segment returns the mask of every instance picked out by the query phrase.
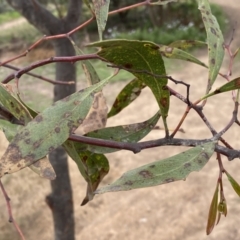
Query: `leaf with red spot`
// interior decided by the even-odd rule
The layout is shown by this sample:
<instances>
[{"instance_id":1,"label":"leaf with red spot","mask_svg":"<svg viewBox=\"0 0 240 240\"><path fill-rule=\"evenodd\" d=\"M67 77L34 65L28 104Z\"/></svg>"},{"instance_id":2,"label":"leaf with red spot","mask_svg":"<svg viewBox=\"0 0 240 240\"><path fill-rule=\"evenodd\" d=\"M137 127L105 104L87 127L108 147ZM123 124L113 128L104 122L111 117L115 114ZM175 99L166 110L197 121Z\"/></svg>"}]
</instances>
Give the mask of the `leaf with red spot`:
<instances>
[{"instance_id":1,"label":"leaf with red spot","mask_svg":"<svg viewBox=\"0 0 240 240\"><path fill-rule=\"evenodd\" d=\"M113 183L109 185L103 187L99 189L94 193L98 194L108 192L123 191L154 186L168 183L180 180L185 180L188 175L192 172L201 170L205 165L213 154L215 147L216 142L210 142L196 147L176 155L159 161L153 162L135 169L129 171L125 173L117 180Z\"/></svg>"}]
</instances>

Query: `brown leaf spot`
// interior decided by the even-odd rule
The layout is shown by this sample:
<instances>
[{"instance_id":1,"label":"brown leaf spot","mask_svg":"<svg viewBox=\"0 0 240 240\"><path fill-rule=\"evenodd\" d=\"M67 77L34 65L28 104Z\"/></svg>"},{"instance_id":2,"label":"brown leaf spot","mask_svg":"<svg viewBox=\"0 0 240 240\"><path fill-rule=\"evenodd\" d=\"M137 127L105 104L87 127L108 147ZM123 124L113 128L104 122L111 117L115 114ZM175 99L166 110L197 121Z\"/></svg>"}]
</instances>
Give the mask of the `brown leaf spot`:
<instances>
[{"instance_id":1,"label":"brown leaf spot","mask_svg":"<svg viewBox=\"0 0 240 240\"><path fill-rule=\"evenodd\" d=\"M143 170L139 172L139 176L140 175L144 178L151 178L152 177L152 173L146 170Z\"/></svg>"},{"instance_id":2,"label":"brown leaf spot","mask_svg":"<svg viewBox=\"0 0 240 240\"><path fill-rule=\"evenodd\" d=\"M164 182L168 183L172 182L176 179L172 178L169 178L164 180L166 181Z\"/></svg>"},{"instance_id":3,"label":"brown leaf spot","mask_svg":"<svg viewBox=\"0 0 240 240\"><path fill-rule=\"evenodd\" d=\"M217 49L217 44L216 43L213 45L215 49L216 47Z\"/></svg>"},{"instance_id":4,"label":"brown leaf spot","mask_svg":"<svg viewBox=\"0 0 240 240\"><path fill-rule=\"evenodd\" d=\"M70 112L66 112L65 114L64 112L63 118L68 118L72 115L71 114Z\"/></svg>"},{"instance_id":5,"label":"brown leaf spot","mask_svg":"<svg viewBox=\"0 0 240 240\"><path fill-rule=\"evenodd\" d=\"M49 147L48 151L51 152L55 149L52 145L51 147Z\"/></svg>"},{"instance_id":6,"label":"brown leaf spot","mask_svg":"<svg viewBox=\"0 0 240 240\"><path fill-rule=\"evenodd\" d=\"M201 154L205 159L209 159L210 158L208 154L206 152L202 152L202 154Z\"/></svg>"},{"instance_id":7,"label":"brown leaf spot","mask_svg":"<svg viewBox=\"0 0 240 240\"><path fill-rule=\"evenodd\" d=\"M215 35L217 35L217 34L214 28L210 27L212 28L210 28L212 33Z\"/></svg>"},{"instance_id":8,"label":"brown leaf spot","mask_svg":"<svg viewBox=\"0 0 240 240\"><path fill-rule=\"evenodd\" d=\"M197 160L199 164L202 164L203 163L202 159L199 159Z\"/></svg>"},{"instance_id":9,"label":"brown leaf spot","mask_svg":"<svg viewBox=\"0 0 240 240\"><path fill-rule=\"evenodd\" d=\"M89 119L96 119L97 115L97 112L96 111L93 111L91 114L90 112Z\"/></svg>"},{"instance_id":10,"label":"brown leaf spot","mask_svg":"<svg viewBox=\"0 0 240 240\"><path fill-rule=\"evenodd\" d=\"M42 139L39 140L33 143L33 148L35 149L39 147L41 145Z\"/></svg>"},{"instance_id":11,"label":"brown leaf spot","mask_svg":"<svg viewBox=\"0 0 240 240\"><path fill-rule=\"evenodd\" d=\"M26 144L30 144L30 139L26 139L25 142Z\"/></svg>"},{"instance_id":12,"label":"brown leaf spot","mask_svg":"<svg viewBox=\"0 0 240 240\"><path fill-rule=\"evenodd\" d=\"M212 24L214 24L214 21L210 18L209 17L209 22ZM215 29L216 31L218 30L216 29Z\"/></svg>"},{"instance_id":13,"label":"brown leaf spot","mask_svg":"<svg viewBox=\"0 0 240 240\"><path fill-rule=\"evenodd\" d=\"M211 59L211 62L214 66L215 64L215 59Z\"/></svg>"},{"instance_id":14,"label":"brown leaf spot","mask_svg":"<svg viewBox=\"0 0 240 240\"><path fill-rule=\"evenodd\" d=\"M74 105L79 105L81 102L77 100L75 100L74 103Z\"/></svg>"},{"instance_id":15,"label":"brown leaf spot","mask_svg":"<svg viewBox=\"0 0 240 240\"><path fill-rule=\"evenodd\" d=\"M209 15L210 14L209 11L206 11L206 14Z\"/></svg>"},{"instance_id":16,"label":"brown leaf spot","mask_svg":"<svg viewBox=\"0 0 240 240\"><path fill-rule=\"evenodd\" d=\"M10 144L4 155L4 156L6 155L7 157L9 162L13 163L13 164L18 162L21 158L22 160L22 156L18 146L14 144Z\"/></svg>"},{"instance_id":17,"label":"brown leaf spot","mask_svg":"<svg viewBox=\"0 0 240 240\"><path fill-rule=\"evenodd\" d=\"M57 127L53 130L57 133L59 133L61 129L59 128L61 127Z\"/></svg>"},{"instance_id":18,"label":"brown leaf spot","mask_svg":"<svg viewBox=\"0 0 240 240\"><path fill-rule=\"evenodd\" d=\"M30 134L29 131L25 131L24 134L26 136L28 136Z\"/></svg>"},{"instance_id":19,"label":"brown leaf spot","mask_svg":"<svg viewBox=\"0 0 240 240\"><path fill-rule=\"evenodd\" d=\"M185 163L184 166L184 168L188 168L191 167L191 163Z\"/></svg>"},{"instance_id":20,"label":"brown leaf spot","mask_svg":"<svg viewBox=\"0 0 240 240\"><path fill-rule=\"evenodd\" d=\"M102 125L106 125L107 118L106 117L101 119Z\"/></svg>"},{"instance_id":21,"label":"brown leaf spot","mask_svg":"<svg viewBox=\"0 0 240 240\"><path fill-rule=\"evenodd\" d=\"M43 121L43 117L41 115L37 115L34 120L39 123L40 122L42 122Z\"/></svg>"},{"instance_id":22,"label":"brown leaf spot","mask_svg":"<svg viewBox=\"0 0 240 240\"><path fill-rule=\"evenodd\" d=\"M64 98L61 100L67 102L69 100L70 96L68 96Z\"/></svg>"},{"instance_id":23,"label":"brown leaf spot","mask_svg":"<svg viewBox=\"0 0 240 240\"><path fill-rule=\"evenodd\" d=\"M149 167L151 168L155 168L157 166L155 165L150 165Z\"/></svg>"},{"instance_id":24,"label":"brown leaf spot","mask_svg":"<svg viewBox=\"0 0 240 240\"><path fill-rule=\"evenodd\" d=\"M80 118L80 120L79 118L77 122L80 124L82 124L83 120L83 119Z\"/></svg>"},{"instance_id":25,"label":"brown leaf spot","mask_svg":"<svg viewBox=\"0 0 240 240\"><path fill-rule=\"evenodd\" d=\"M202 17L203 21L207 21L206 17Z\"/></svg>"},{"instance_id":26,"label":"brown leaf spot","mask_svg":"<svg viewBox=\"0 0 240 240\"><path fill-rule=\"evenodd\" d=\"M124 63L124 67L128 69L130 69L134 66L130 63L126 63L125 65Z\"/></svg>"},{"instance_id":27,"label":"brown leaf spot","mask_svg":"<svg viewBox=\"0 0 240 240\"><path fill-rule=\"evenodd\" d=\"M15 112L19 114L20 113L20 109L18 108L14 109L17 111Z\"/></svg>"},{"instance_id":28,"label":"brown leaf spot","mask_svg":"<svg viewBox=\"0 0 240 240\"><path fill-rule=\"evenodd\" d=\"M27 155L24 159L26 164L27 163L32 163L34 161L35 155L34 154L31 154Z\"/></svg>"},{"instance_id":29,"label":"brown leaf spot","mask_svg":"<svg viewBox=\"0 0 240 240\"><path fill-rule=\"evenodd\" d=\"M133 185L133 182L129 180L130 181L125 182L124 185L128 185L129 186Z\"/></svg>"},{"instance_id":30,"label":"brown leaf spot","mask_svg":"<svg viewBox=\"0 0 240 240\"><path fill-rule=\"evenodd\" d=\"M164 97L160 99L160 103L163 107L167 107L168 105L168 99Z\"/></svg>"},{"instance_id":31,"label":"brown leaf spot","mask_svg":"<svg viewBox=\"0 0 240 240\"><path fill-rule=\"evenodd\" d=\"M240 87L240 79L239 79L235 81L235 85L236 87Z\"/></svg>"}]
</instances>

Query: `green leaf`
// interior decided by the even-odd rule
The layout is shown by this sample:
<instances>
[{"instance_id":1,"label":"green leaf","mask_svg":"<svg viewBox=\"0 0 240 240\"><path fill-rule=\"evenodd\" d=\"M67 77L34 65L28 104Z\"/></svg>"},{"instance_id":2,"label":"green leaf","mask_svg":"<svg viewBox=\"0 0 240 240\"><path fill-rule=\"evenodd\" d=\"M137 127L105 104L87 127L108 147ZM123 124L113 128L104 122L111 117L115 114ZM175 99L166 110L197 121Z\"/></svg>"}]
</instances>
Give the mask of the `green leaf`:
<instances>
[{"instance_id":1,"label":"green leaf","mask_svg":"<svg viewBox=\"0 0 240 240\"><path fill-rule=\"evenodd\" d=\"M168 114L169 106L169 102L170 94L167 85L168 80L165 76L166 76L165 66L160 53L159 52L159 46L151 42L146 41L128 40L110 40L94 43L87 46L94 47L101 47L101 49L98 53L99 56L103 58L107 61L113 64L123 68L128 71L132 73L137 78L149 87L153 93L160 108L166 133L168 134L168 131L166 119Z\"/></svg>"},{"instance_id":2,"label":"green leaf","mask_svg":"<svg viewBox=\"0 0 240 240\"><path fill-rule=\"evenodd\" d=\"M40 176L44 178L46 178L50 180L54 180L56 177L55 171L54 170L51 164L47 158L48 157L45 157L41 159L29 166L28 165L29 168ZM10 123L10 122L4 120L0 120L0 128L4 133L8 141L11 142L12 140L15 136L18 131L23 128L23 126Z\"/></svg>"},{"instance_id":3,"label":"green leaf","mask_svg":"<svg viewBox=\"0 0 240 240\"><path fill-rule=\"evenodd\" d=\"M30 122L17 133L12 142L11 142L1 160L0 167L0 177L5 174L14 172L32 164L39 159L43 157L66 141L69 135L82 123L88 112L93 102L95 92L99 92L109 79L107 79L97 84L73 94L55 103L40 114L39 114Z\"/></svg>"},{"instance_id":4,"label":"green leaf","mask_svg":"<svg viewBox=\"0 0 240 240\"><path fill-rule=\"evenodd\" d=\"M88 183L86 196L83 201L81 205L84 205L94 198L94 192L97 188L99 184L107 173L108 173L109 169L109 164L107 159L104 155L92 153L88 151L77 151L75 147L77 143L67 140L63 145L63 146L69 155L76 163L82 176L83 176L86 182Z\"/></svg>"},{"instance_id":5,"label":"green leaf","mask_svg":"<svg viewBox=\"0 0 240 240\"><path fill-rule=\"evenodd\" d=\"M210 207L209 212L207 225L206 230L207 235L209 235L212 231L215 225L217 215L218 207L218 192L219 184L217 184L216 190L215 190L212 201Z\"/></svg>"},{"instance_id":6,"label":"green leaf","mask_svg":"<svg viewBox=\"0 0 240 240\"><path fill-rule=\"evenodd\" d=\"M199 146L198 146L169 158L154 162L140 167L127 172L122 175L122 177L111 184L103 187L96 191L95 193L99 194L107 192L122 191L130 190L140 188L155 186L172 182L180 180L184 180L192 172L201 170L208 161L212 155L214 151L216 142L210 142Z\"/></svg>"},{"instance_id":7,"label":"green leaf","mask_svg":"<svg viewBox=\"0 0 240 240\"><path fill-rule=\"evenodd\" d=\"M240 77L237 78L228 82L219 88L218 88L214 91L208 94L201 98L203 100L212 96L225 92L234 90L239 89L240 89Z\"/></svg>"},{"instance_id":8,"label":"green leaf","mask_svg":"<svg viewBox=\"0 0 240 240\"><path fill-rule=\"evenodd\" d=\"M92 10L89 0L83 0L86 5L88 8L88 9L92 11Z\"/></svg>"},{"instance_id":9,"label":"green leaf","mask_svg":"<svg viewBox=\"0 0 240 240\"><path fill-rule=\"evenodd\" d=\"M210 91L212 86L215 81L221 67L223 61L224 55L224 41L223 36L218 23L214 15L212 15L210 5L208 0L198 0L198 7L201 12L203 21L206 31L207 35L208 51L209 73L208 82L207 93Z\"/></svg>"},{"instance_id":10,"label":"green leaf","mask_svg":"<svg viewBox=\"0 0 240 240\"><path fill-rule=\"evenodd\" d=\"M100 40L102 40L102 34L105 29L106 23L107 23L108 15L110 0L92 0L93 2L94 10L97 22L99 35Z\"/></svg>"},{"instance_id":11,"label":"green leaf","mask_svg":"<svg viewBox=\"0 0 240 240\"><path fill-rule=\"evenodd\" d=\"M95 154L88 151L84 152L79 152L80 157L85 165L87 169L87 173L90 181L88 183L86 196L83 201L81 205L83 206L84 205L93 199L95 190L96 190L99 184L109 171L109 164L107 159L104 155L100 154Z\"/></svg>"},{"instance_id":12,"label":"green leaf","mask_svg":"<svg viewBox=\"0 0 240 240\"><path fill-rule=\"evenodd\" d=\"M240 198L240 186L235 180L229 173L225 171L226 175L227 175L228 179L232 186L235 191Z\"/></svg>"},{"instance_id":13,"label":"green leaf","mask_svg":"<svg viewBox=\"0 0 240 240\"><path fill-rule=\"evenodd\" d=\"M160 112L158 112L150 119L146 121L139 123L127 125L112 127L102 129L92 132L89 133L85 136L101 139L111 140L121 142L137 142L147 135L154 127L157 123L160 117ZM103 154L105 153L109 153L117 151L119 151L119 149L107 148L91 145L84 144L75 142L75 148L76 148L78 152L87 150L91 152Z\"/></svg>"},{"instance_id":14,"label":"green leaf","mask_svg":"<svg viewBox=\"0 0 240 240\"><path fill-rule=\"evenodd\" d=\"M90 180L87 173L87 169L85 165L83 163L79 155L79 152L81 151L77 151L75 147L75 142L68 140L62 145L68 154L76 163L81 174L85 180L85 181L89 182Z\"/></svg>"},{"instance_id":15,"label":"green leaf","mask_svg":"<svg viewBox=\"0 0 240 240\"><path fill-rule=\"evenodd\" d=\"M118 95L114 102L112 107L108 114L108 118L109 118L117 114L121 111L136 99L141 93L142 89L143 89L147 86L140 80L135 78L124 87Z\"/></svg>"},{"instance_id":16,"label":"green leaf","mask_svg":"<svg viewBox=\"0 0 240 240\"><path fill-rule=\"evenodd\" d=\"M204 47L202 46L206 47L207 46L206 42L199 41L195 40L177 40L179 41L175 41L168 45L170 47L172 47L184 50L190 49L194 47Z\"/></svg>"},{"instance_id":17,"label":"green leaf","mask_svg":"<svg viewBox=\"0 0 240 240\"><path fill-rule=\"evenodd\" d=\"M16 118L21 122L24 124L25 124L31 121L32 119L32 118L26 107L14 96L15 94L12 89L11 85L5 85L1 83L0 84L0 104L4 107Z\"/></svg>"},{"instance_id":18,"label":"green leaf","mask_svg":"<svg viewBox=\"0 0 240 240\"><path fill-rule=\"evenodd\" d=\"M154 3L150 2L150 5L163 5L167 4L171 2L177 2L177 0L167 0L161 1L163 0L158 0L158 2L152 2Z\"/></svg>"},{"instance_id":19,"label":"green leaf","mask_svg":"<svg viewBox=\"0 0 240 240\"><path fill-rule=\"evenodd\" d=\"M172 59L178 59L188 61L202 66L207 68L207 66L202 62L196 58L192 55L178 48L177 48L170 46L161 45L159 49L160 53L165 57Z\"/></svg>"},{"instance_id":20,"label":"green leaf","mask_svg":"<svg viewBox=\"0 0 240 240\"><path fill-rule=\"evenodd\" d=\"M22 128L23 128L23 126L15 124L13 124L8 121L1 119L0 120L0 130L4 132L5 136L10 143L15 136L18 131Z\"/></svg>"}]
</instances>

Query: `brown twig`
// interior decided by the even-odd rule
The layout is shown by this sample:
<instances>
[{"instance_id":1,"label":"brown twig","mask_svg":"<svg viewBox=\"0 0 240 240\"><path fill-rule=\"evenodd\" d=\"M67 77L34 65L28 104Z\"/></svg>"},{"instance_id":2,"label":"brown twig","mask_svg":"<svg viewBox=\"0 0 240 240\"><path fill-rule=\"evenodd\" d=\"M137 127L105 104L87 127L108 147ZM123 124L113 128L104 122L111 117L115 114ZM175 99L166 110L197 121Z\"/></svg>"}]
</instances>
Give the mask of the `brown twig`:
<instances>
[{"instance_id":1,"label":"brown twig","mask_svg":"<svg viewBox=\"0 0 240 240\"><path fill-rule=\"evenodd\" d=\"M30 73L25 73L28 75L42 80L50 83L55 84L68 85L75 84L75 82L74 81L64 82L65 81L52 80L48 78L44 77L40 75L39 75L29 72ZM21 69L11 65L7 64L6 64L2 66L13 70L20 71Z\"/></svg>"},{"instance_id":2,"label":"brown twig","mask_svg":"<svg viewBox=\"0 0 240 240\"><path fill-rule=\"evenodd\" d=\"M32 70L41 66L56 62L67 62L74 63L78 61L84 60L95 59L99 59L104 60L96 54L87 54L85 55L68 57L53 57L39 61L30 65L26 67L21 69L15 73L10 74L10 75L3 80L2 83L7 83L13 79L17 77L18 78L20 78L23 74L27 73Z\"/></svg>"},{"instance_id":3,"label":"brown twig","mask_svg":"<svg viewBox=\"0 0 240 240\"><path fill-rule=\"evenodd\" d=\"M37 46L44 41L49 40L63 38L67 38L74 33L83 28L92 22L95 18L95 16L92 16L92 17L80 25L69 32L64 34L60 34L52 36L44 36L29 47L27 50L20 54L15 57L9 59L1 63L0 62L0 66L1 66L8 63L25 56L33 49ZM128 10L141 6L148 5L151 3L149 2L151 1L147 0L140 3L135 4L112 11L107 14L110 15L111 15Z\"/></svg>"},{"instance_id":4,"label":"brown twig","mask_svg":"<svg viewBox=\"0 0 240 240\"><path fill-rule=\"evenodd\" d=\"M6 192L6 191L1 181L0 179L0 187L3 193L4 197L6 201L9 217L9 220L8 220L11 224L12 222L15 228L19 234L22 240L25 240L25 238L21 230L16 222L13 217L10 201L10 199Z\"/></svg>"}]
</instances>

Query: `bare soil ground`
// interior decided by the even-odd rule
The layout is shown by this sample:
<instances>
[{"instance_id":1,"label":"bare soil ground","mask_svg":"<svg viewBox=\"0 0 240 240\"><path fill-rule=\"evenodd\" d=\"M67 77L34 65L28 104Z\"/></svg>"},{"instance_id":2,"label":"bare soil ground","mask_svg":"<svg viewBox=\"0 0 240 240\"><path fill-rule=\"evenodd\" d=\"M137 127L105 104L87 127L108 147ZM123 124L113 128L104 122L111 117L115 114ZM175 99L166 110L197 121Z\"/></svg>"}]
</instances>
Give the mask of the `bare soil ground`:
<instances>
[{"instance_id":1,"label":"bare soil ground","mask_svg":"<svg viewBox=\"0 0 240 240\"><path fill-rule=\"evenodd\" d=\"M240 202L239 198L232 189L225 177L224 189L228 205L228 215L226 219L222 217L221 221L210 236L206 236L205 231L208 211L218 176L218 165L214 155L202 171L191 173L187 180L151 188L116 193L112 193L96 196L94 200L84 207L79 206L85 194L86 184L80 175L74 162L69 160L71 179L74 192L74 198L76 229L76 239L93 240L118 240L122 239L133 240L139 239L144 240L206 240L235 240L240 238L239 220L240 208ZM13 213L28 240L39 239L49 240L53 238L53 226L51 212L43 200L50 191L49 181L40 178L28 169L25 169L12 175L4 176L3 182L12 200ZM132 152L122 151L108 155L111 167L110 173L103 181L104 185L112 182L119 177L126 171L150 162L168 157L180 152L186 148L180 147L162 147L143 151L135 156ZM117 125L143 121L154 115L157 110L157 106L150 91L146 89L140 98L116 117L109 120L108 125ZM233 104L230 93L225 93L209 100L204 111L212 124L217 130L221 130L231 118ZM191 100L195 100L204 94L207 77L207 70L189 63L179 70L170 73L174 78L183 80L191 84ZM211 137L209 132L195 113L192 110L183 125L185 133L178 133L176 137L201 139ZM8 217L4 198L0 197L0 240L19 239L13 227L7 221ZM168 119L170 128L176 126L185 109L185 105L172 97L171 102L171 108ZM232 24L238 17L240 6L236 1L215 0L214 2L221 4L231 18ZM233 146L240 149L239 136L239 128L235 126L223 136ZM239 159L229 162L224 157L224 167L240 182L239 172L240 164ZM116 93L123 87L124 83L117 83L106 88L105 93L110 104L113 100ZM156 130L144 139L156 139L165 133ZM235 35L234 45L240 46L240 30ZM1 136L0 140L1 154L7 145L6 141ZM225 82L219 77L214 88ZM207 62L207 56L201 51L201 60ZM181 86L172 86L183 93L185 89ZM236 67L233 78L239 75L240 69ZM223 66L222 73L227 70ZM179 62L175 61L178 67Z\"/></svg>"}]
</instances>

